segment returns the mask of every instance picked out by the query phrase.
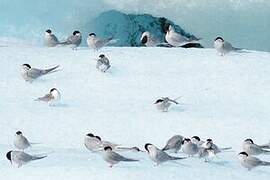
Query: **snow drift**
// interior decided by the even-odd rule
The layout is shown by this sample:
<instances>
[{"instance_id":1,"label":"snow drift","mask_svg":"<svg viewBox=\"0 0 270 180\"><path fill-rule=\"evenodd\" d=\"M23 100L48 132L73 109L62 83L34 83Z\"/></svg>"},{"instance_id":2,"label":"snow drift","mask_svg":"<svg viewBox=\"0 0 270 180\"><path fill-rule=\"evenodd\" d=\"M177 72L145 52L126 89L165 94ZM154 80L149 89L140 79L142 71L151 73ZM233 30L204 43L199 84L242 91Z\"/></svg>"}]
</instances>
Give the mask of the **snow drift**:
<instances>
[{"instance_id":1,"label":"snow drift","mask_svg":"<svg viewBox=\"0 0 270 180\"><path fill-rule=\"evenodd\" d=\"M249 172L240 165L237 158L237 153L241 151L241 142L247 138L253 138L255 142L262 144L269 141L270 113L269 109L270 87L270 53L261 52L231 53L224 57L219 56L214 49L149 48L106 48L98 53L81 46L76 52L68 48L56 48L36 47L15 43L0 47L1 68L0 87L1 100L0 105L0 162L0 179L19 180L23 178L29 180L90 179L105 180L109 178L121 180L128 179L134 180L143 179L194 179L194 174L202 179L215 180L225 180L229 179L248 180L258 179L263 180L269 180L270 167L261 167ZM173 163L164 163L156 168L145 153L122 152L128 157L141 160L133 164L121 163L111 169L99 154L91 153L83 146L84 135L90 132L100 136L104 139L127 146L137 146L143 149L144 144L149 142L155 144L158 148L164 146L166 141L173 135L178 134L188 137L197 135L204 139L211 138L221 147L233 147L232 151L219 154L217 158L208 164L196 157ZM13 144L14 132L21 130L30 141L40 143L27 150L28 153L35 154L51 152L45 159L27 164L21 168L12 167L6 158L5 153L14 148ZM60 64L61 71L45 76L30 84L25 82L20 75L20 66L24 63L28 63L34 67L44 68ZM56 87L61 92L62 102L57 106L51 107L46 104L33 100L48 92L52 87ZM181 96L180 105L171 107L168 113L159 112L153 104L158 97L167 96L174 98ZM96 59L100 53L105 53L110 60L112 66L108 73L103 74L96 69ZM264 160L270 161L270 156L259 156ZM180 153L176 156L185 156Z\"/></svg>"}]
</instances>

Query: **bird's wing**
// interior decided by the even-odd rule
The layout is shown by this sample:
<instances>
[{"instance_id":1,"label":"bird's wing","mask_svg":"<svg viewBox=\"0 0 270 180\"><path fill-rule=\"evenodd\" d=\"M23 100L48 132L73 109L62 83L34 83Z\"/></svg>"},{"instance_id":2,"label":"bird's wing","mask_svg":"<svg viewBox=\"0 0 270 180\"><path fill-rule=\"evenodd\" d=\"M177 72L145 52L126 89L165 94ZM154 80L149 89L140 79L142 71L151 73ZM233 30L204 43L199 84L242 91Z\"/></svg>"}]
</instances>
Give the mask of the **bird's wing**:
<instances>
[{"instance_id":1,"label":"bird's wing","mask_svg":"<svg viewBox=\"0 0 270 180\"><path fill-rule=\"evenodd\" d=\"M97 39L95 42L95 46L96 48L100 48L106 45L106 41L102 39Z\"/></svg>"},{"instance_id":2,"label":"bird's wing","mask_svg":"<svg viewBox=\"0 0 270 180\"><path fill-rule=\"evenodd\" d=\"M170 159L170 157L167 153L163 152L165 151L157 150L157 159L161 162L166 161Z\"/></svg>"},{"instance_id":3,"label":"bird's wing","mask_svg":"<svg viewBox=\"0 0 270 180\"><path fill-rule=\"evenodd\" d=\"M251 152L254 152L256 155L257 151L259 153L261 153L262 149L257 145L255 144L251 144L249 147Z\"/></svg>"},{"instance_id":4,"label":"bird's wing","mask_svg":"<svg viewBox=\"0 0 270 180\"><path fill-rule=\"evenodd\" d=\"M109 146L113 148L114 148L120 145L120 144L113 143L108 141L102 141L102 144L104 147Z\"/></svg>"},{"instance_id":5,"label":"bird's wing","mask_svg":"<svg viewBox=\"0 0 270 180\"><path fill-rule=\"evenodd\" d=\"M66 42L68 43L66 44L72 44L74 41L76 37L72 35L68 37Z\"/></svg>"},{"instance_id":6,"label":"bird's wing","mask_svg":"<svg viewBox=\"0 0 270 180\"><path fill-rule=\"evenodd\" d=\"M33 68L32 68L27 72L27 76L33 79L35 79L41 76L42 75L42 71L44 70Z\"/></svg>"},{"instance_id":7,"label":"bird's wing","mask_svg":"<svg viewBox=\"0 0 270 180\"><path fill-rule=\"evenodd\" d=\"M23 137L22 139L24 144L28 144L26 145L31 146L28 140L26 139L28 138Z\"/></svg>"},{"instance_id":8,"label":"bird's wing","mask_svg":"<svg viewBox=\"0 0 270 180\"><path fill-rule=\"evenodd\" d=\"M228 51L232 51L233 49L232 45L228 42L226 40L223 45L223 48Z\"/></svg>"},{"instance_id":9,"label":"bird's wing","mask_svg":"<svg viewBox=\"0 0 270 180\"><path fill-rule=\"evenodd\" d=\"M176 104L180 104L175 100L170 99L168 100Z\"/></svg>"},{"instance_id":10,"label":"bird's wing","mask_svg":"<svg viewBox=\"0 0 270 180\"><path fill-rule=\"evenodd\" d=\"M109 155L109 158L114 161L137 161L132 159L126 158L123 156L122 156L119 154L115 152L111 152Z\"/></svg>"},{"instance_id":11,"label":"bird's wing","mask_svg":"<svg viewBox=\"0 0 270 180\"><path fill-rule=\"evenodd\" d=\"M263 163L262 162L260 159L259 159L255 157L249 157L248 159L248 163L253 166L257 166Z\"/></svg>"},{"instance_id":12,"label":"bird's wing","mask_svg":"<svg viewBox=\"0 0 270 180\"><path fill-rule=\"evenodd\" d=\"M20 161L27 162L31 161L32 160L32 156L23 152L17 152L14 154L14 158L15 158Z\"/></svg>"},{"instance_id":13,"label":"bird's wing","mask_svg":"<svg viewBox=\"0 0 270 180\"><path fill-rule=\"evenodd\" d=\"M52 94L46 94L46 95L37 99L37 100L42 101L48 102L49 101L53 98L51 95Z\"/></svg>"},{"instance_id":14,"label":"bird's wing","mask_svg":"<svg viewBox=\"0 0 270 180\"><path fill-rule=\"evenodd\" d=\"M187 38L184 36L178 33L174 32L173 32L171 36L171 39L176 42L181 43L189 41L188 38Z\"/></svg>"},{"instance_id":15,"label":"bird's wing","mask_svg":"<svg viewBox=\"0 0 270 180\"><path fill-rule=\"evenodd\" d=\"M59 41L55 35L53 35L55 34L51 35L52 40L56 42L57 44Z\"/></svg>"},{"instance_id":16,"label":"bird's wing","mask_svg":"<svg viewBox=\"0 0 270 180\"><path fill-rule=\"evenodd\" d=\"M162 149L165 150L170 149L170 148L175 146L176 144L180 143L181 145L181 140L178 136L174 136L168 140L166 146Z\"/></svg>"},{"instance_id":17,"label":"bird's wing","mask_svg":"<svg viewBox=\"0 0 270 180\"><path fill-rule=\"evenodd\" d=\"M216 144L212 144L211 148L212 147L213 150L214 148L214 153L216 154L221 152L221 150Z\"/></svg>"},{"instance_id":18,"label":"bird's wing","mask_svg":"<svg viewBox=\"0 0 270 180\"><path fill-rule=\"evenodd\" d=\"M198 154L200 159L201 158L202 158L208 155L208 151L207 148L200 148Z\"/></svg>"}]
</instances>

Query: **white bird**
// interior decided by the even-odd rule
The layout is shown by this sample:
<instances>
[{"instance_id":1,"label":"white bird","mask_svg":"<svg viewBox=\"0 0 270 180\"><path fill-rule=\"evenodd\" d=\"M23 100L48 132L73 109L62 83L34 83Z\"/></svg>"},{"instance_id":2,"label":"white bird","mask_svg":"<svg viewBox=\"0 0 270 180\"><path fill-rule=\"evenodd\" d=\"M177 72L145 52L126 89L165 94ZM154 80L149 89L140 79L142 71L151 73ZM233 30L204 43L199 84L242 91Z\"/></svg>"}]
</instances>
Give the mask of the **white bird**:
<instances>
[{"instance_id":1,"label":"white bird","mask_svg":"<svg viewBox=\"0 0 270 180\"><path fill-rule=\"evenodd\" d=\"M102 141L100 137L95 135L91 133L87 133L84 139L84 144L86 148L92 152L98 152L103 151L104 147L110 146L113 150L118 151L127 151L140 152L144 152L137 147L120 147L120 145L112 143L108 141Z\"/></svg>"},{"instance_id":2,"label":"white bird","mask_svg":"<svg viewBox=\"0 0 270 180\"><path fill-rule=\"evenodd\" d=\"M249 170L249 171L254 168L260 166L270 166L270 162L263 161L258 158L251 156L246 152L241 152L237 155L239 155L239 159L241 163L241 165Z\"/></svg>"},{"instance_id":3,"label":"white bird","mask_svg":"<svg viewBox=\"0 0 270 180\"><path fill-rule=\"evenodd\" d=\"M185 157L176 157L168 155L167 153L159 149L155 146L153 144L147 143L146 145L145 143L145 148L148 153L150 159L157 165L158 165L164 162L172 160L178 160L185 159Z\"/></svg>"},{"instance_id":4,"label":"white bird","mask_svg":"<svg viewBox=\"0 0 270 180\"><path fill-rule=\"evenodd\" d=\"M107 147L104 147L103 159L110 164L110 167L114 167L112 166L122 161L123 162L133 162L140 161L138 160L127 158L113 151L111 147L109 146L105 146Z\"/></svg>"},{"instance_id":5,"label":"white bird","mask_svg":"<svg viewBox=\"0 0 270 180\"><path fill-rule=\"evenodd\" d=\"M74 33L68 37L66 41L59 43L59 44L71 46L73 50L74 49L76 50L79 45L80 45L82 40L82 36L80 32L76 30L77 31L72 32Z\"/></svg>"},{"instance_id":6,"label":"white bird","mask_svg":"<svg viewBox=\"0 0 270 180\"><path fill-rule=\"evenodd\" d=\"M212 144L210 142L206 142L205 147L200 147L199 149L199 153L198 151L199 158L204 158L205 163L206 162L210 161L210 158L216 156L215 150L212 148Z\"/></svg>"},{"instance_id":7,"label":"white bird","mask_svg":"<svg viewBox=\"0 0 270 180\"><path fill-rule=\"evenodd\" d=\"M58 45L59 43L59 42L58 38L54 35L50 29L46 30L45 33L44 42L45 46L50 47L54 47Z\"/></svg>"},{"instance_id":8,"label":"white bird","mask_svg":"<svg viewBox=\"0 0 270 180\"><path fill-rule=\"evenodd\" d=\"M21 131L17 131L15 135L15 138L13 143L16 148L20 150L24 150L23 151L29 147L31 146L31 145L27 138L24 136L23 135Z\"/></svg>"},{"instance_id":9,"label":"white bird","mask_svg":"<svg viewBox=\"0 0 270 180\"><path fill-rule=\"evenodd\" d=\"M97 61L96 68L102 72L104 72L104 73L111 67L109 59L103 54L101 54L100 56L99 54L99 59Z\"/></svg>"},{"instance_id":10,"label":"white bird","mask_svg":"<svg viewBox=\"0 0 270 180\"><path fill-rule=\"evenodd\" d=\"M214 42L214 47L221 56L223 56L230 52L242 50L240 48L236 48L232 46L229 42L225 41L222 37L217 37Z\"/></svg>"},{"instance_id":11,"label":"white bird","mask_svg":"<svg viewBox=\"0 0 270 180\"><path fill-rule=\"evenodd\" d=\"M154 47L158 46L161 42L158 40L154 38L152 34L149 34L151 33L147 31L143 33L140 40L142 44L146 46L147 47Z\"/></svg>"},{"instance_id":12,"label":"white bird","mask_svg":"<svg viewBox=\"0 0 270 180\"><path fill-rule=\"evenodd\" d=\"M91 133L90 133L86 134L86 135L84 139L84 144L86 148L92 152L95 152L103 150L103 148L104 148L102 143L100 139L99 139Z\"/></svg>"},{"instance_id":13,"label":"white bird","mask_svg":"<svg viewBox=\"0 0 270 180\"><path fill-rule=\"evenodd\" d=\"M33 68L28 64L25 64L21 65L21 74L24 80L28 82L32 82L36 79L44 75L46 75L50 73L56 72L58 70L56 70L59 66L58 64L57 66L47 69L41 69Z\"/></svg>"},{"instance_id":14,"label":"white bird","mask_svg":"<svg viewBox=\"0 0 270 180\"><path fill-rule=\"evenodd\" d=\"M260 146L254 143L252 139L247 139L243 142L242 146L243 150L244 151L250 155L255 155L266 154L270 155L270 151L264 149Z\"/></svg>"},{"instance_id":15,"label":"white bird","mask_svg":"<svg viewBox=\"0 0 270 180\"><path fill-rule=\"evenodd\" d=\"M101 143L103 147L103 148L108 146L115 150L116 148L117 150L117 147L121 146L118 144L113 143L109 141L105 141L100 138L99 136L95 136Z\"/></svg>"},{"instance_id":16,"label":"white bird","mask_svg":"<svg viewBox=\"0 0 270 180\"><path fill-rule=\"evenodd\" d=\"M231 147L221 148L219 147L215 144L214 143L212 139L207 139L205 143L201 145L203 146L202 147L206 148L209 146L207 144L211 145L211 147L214 151L214 154L220 153L220 152L232 149Z\"/></svg>"},{"instance_id":17,"label":"white bird","mask_svg":"<svg viewBox=\"0 0 270 180\"><path fill-rule=\"evenodd\" d=\"M27 164L29 162L36 160L42 159L48 156L40 156L30 155L21 151L10 151L6 154L6 158L12 163L10 164L14 164L17 165L18 168L25 164Z\"/></svg>"},{"instance_id":18,"label":"white bird","mask_svg":"<svg viewBox=\"0 0 270 180\"><path fill-rule=\"evenodd\" d=\"M42 101L48 103L50 105L55 105L59 100L60 102L61 96L60 92L55 88L52 88L48 94L44 95L44 96L37 99L35 100L40 101Z\"/></svg>"},{"instance_id":19,"label":"white bird","mask_svg":"<svg viewBox=\"0 0 270 180\"><path fill-rule=\"evenodd\" d=\"M199 151L199 148L197 144L190 142L192 141L188 138L185 138L182 142L182 149L183 153L187 154L189 157L192 156L196 155Z\"/></svg>"},{"instance_id":20,"label":"white bird","mask_svg":"<svg viewBox=\"0 0 270 180\"><path fill-rule=\"evenodd\" d=\"M89 47L90 48L96 50L98 50L105 46L109 45L110 44L116 43L118 41L112 38L114 37L112 37L105 39L98 38L95 33L90 33L87 39L87 43Z\"/></svg>"},{"instance_id":21,"label":"white bird","mask_svg":"<svg viewBox=\"0 0 270 180\"><path fill-rule=\"evenodd\" d=\"M175 47L185 46L186 45L190 43L195 43L195 44L197 43L198 45L198 40L200 39L194 39L188 38L184 36L179 33L176 32L172 25L168 25L167 31L165 37L166 41L171 45Z\"/></svg>"},{"instance_id":22,"label":"white bird","mask_svg":"<svg viewBox=\"0 0 270 180\"><path fill-rule=\"evenodd\" d=\"M165 146L162 150L165 151L171 150L172 151L175 153L177 153L181 148L182 142L184 138L183 136L179 135L174 135L174 136L170 138L167 142Z\"/></svg>"},{"instance_id":23,"label":"white bird","mask_svg":"<svg viewBox=\"0 0 270 180\"><path fill-rule=\"evenodd\" d=\"M172 103L179 104L176 100L173 100L167 97L163 97L161 98L155 101L157 102L153 103L156 105L157 109L163 112L167 112L169 107L170 107Z\"/></svg>"},{"instance_id":24,"label":"white bird","mask_svg":"<svg viewBox=\"0 0 270 180\"><path fill-rule=\"evenodd\" d=\"M198 145L198 147L201 147L205 142L201 140L199 136L194 136L191 138L191 142Z\"/></svg>"}]
</instances>

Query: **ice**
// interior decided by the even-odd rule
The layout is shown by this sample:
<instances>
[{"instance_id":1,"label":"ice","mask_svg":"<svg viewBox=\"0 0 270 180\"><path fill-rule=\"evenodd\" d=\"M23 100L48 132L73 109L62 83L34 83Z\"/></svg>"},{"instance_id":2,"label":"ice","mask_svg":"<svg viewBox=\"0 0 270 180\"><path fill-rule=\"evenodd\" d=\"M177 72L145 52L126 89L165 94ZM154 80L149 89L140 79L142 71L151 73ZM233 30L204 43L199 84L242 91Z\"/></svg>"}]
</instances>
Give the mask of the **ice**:
<instances>
[{"instance_id":1,"label":"ice","mask_svg":"<svg viewBox=\"0 0 270 180\"><path fill-rule=\"evenodd\" d=\"M37 44L42 44L41 34L43 34L45 29L52 28L62 40L76 29L82 30L85 39L89 32L96 30L94 20L100 13L111 10L117 10L121 12L128 13L142 14L146 13L151 14L157 17L165 17L173 21L188 32L197 36L203 38L203 44L207 47L212 47L213 39L217 36L222 36L229 41L233 43L236 47L266 51L270 51L270 34L267 30L270 26L270 10L270 0L215 0L211 1L207 0L149 0L145 1L141 0L63 0L56 1L52 0L41 1L31 0L24 1L9 0L0 0L0 36L4 36L15 37L27 40ZM105 27L101 27L100 32Z\"/></svg>"},{"instance_id":2,"label":"ice","mask_svg":"<svg viewBox=\"0 0 270 180\"><path fill-rule=\"evenodd\" d=\"M1 70L0 83L1 100L0 105L0 153L0 175L1 179L13 180L26 179L54 180L65 179L152 179L195 179L221 180L229 179L250 180L255 179L268 180L270 175L270 169L266 167L257 168L250 172L240 166L236 154L241 151L241 142L247 138L253 138L255 142L262 144L269 141L269 128L270 66L269 62L270 54L265 52L248 51L241 53L231 53L224 57L219 56L214 49L149 48L115 48L109 47L97 52L81 47L76 51L66 48L49 48L13 43L0 47ZM188 137L197 135L204 139L211 138L222 147L232 146L233 151L220 154L210 164L196 158L192 158L174 163L164 163L156 168L145 153L122 153L128 157L138 158L141 162L131 163L120 163L111 169L103 160L100 155L91 153L83 145L84 135L90 132L100 135L103 139L129 146L137 146L143 149L144 144L150 142L159 147L164 146L166 141L173 135L178 134ZM35 154L50 152L47 158L26 165L19 169L12 166L5 157L6 152L14 148L12 144L14 135L17 130L21 130L30 141L41 143L26 151ZM28 63L34 67L44 68L60 64L61 71L43 77L31 84L24 82L20 75L20 66L24 63ZM159 112L153 104L158 97L167 96L174 98L181 96L180 105L172 107L168 113ZM33 100L48 92L53 87L58 88L61 93L62 100L60 105L51 107L46 104ZM95 68L97 56L103 52L111 61L112 66L108 73L101 73ZM270 156L259 156L264 160L270 161Z\"/></svg>"}]
</instances>

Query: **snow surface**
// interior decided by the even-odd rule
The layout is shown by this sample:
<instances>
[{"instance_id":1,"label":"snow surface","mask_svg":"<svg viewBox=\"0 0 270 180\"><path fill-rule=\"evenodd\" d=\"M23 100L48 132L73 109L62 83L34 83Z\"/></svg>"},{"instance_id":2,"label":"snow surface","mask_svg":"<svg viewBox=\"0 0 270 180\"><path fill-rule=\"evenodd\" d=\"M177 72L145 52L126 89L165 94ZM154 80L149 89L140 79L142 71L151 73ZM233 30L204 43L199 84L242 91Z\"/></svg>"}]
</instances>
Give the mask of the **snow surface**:
<instances>
[{"instance_id":1,"label":"snow surface","mask_svg":"<svg viewBox=\"0 0 270 180\"><path fill-rule=\"evenodd\" d=\"M270 113L269 109L270 87L270 54L265 52L248 51L241 53L232 53L224 57L218 56L214 49L147 48L104 48L98 53L83 47L75 51L68 48L49 48L26 45L22 42L9 43L3 39L0 43L0 58L1 62L0 91L1 96L0 107L0 155L0 177L7 180L32 179L46 180L103 179L157 179L168 179L172 180L189 179L225 180L229 179L246 180L252 179L268 180L270 176L270 168L266 167L257 168L250 172L242 168L237 158L237 154L241 149L242 141L247 138L253 138L259 145L269 141ZM126 156L141 159L138 163L121 163L110 169L98 154L90 153L83 145L84 135L90 132L100 135L103 139L129 146L136 146L143 148L144 144L150 142L161 148L172 135L179 134L189 137L195 135L205 138L211 138L221 147L232 147L233 151L219 154L218 158L207 164L198 158L191 158L174 163L165 163L155 167L146 154L140 153L124 152ZM47 158L26 165L19 169L10 165L5 156L6 152L14 148L12 143L16 130L21 130L31 142L42 143L33 147L26 152L33 154L49 153ZM61 71L46 76L30 84L25 82L20 75L20 66L24 63L28 63L35 67L43 68L61 64ZM51 107L46 104L33 100L48 92L51 87L57 87L62 94L62 102L57 106ZM172 107L168 113L158 112L152 103L161 96L167 96L174 98L181 96L180 105ZM111 61L112 67L108 73L103 74L95 69L95 60L100 53L105 53ZM270 156L258 156L262 159L270 161Z\"/></svg>"},{"instance_id":2,"label":"snow surface","mask_svg":"<svg viewBox=\"0 0 270 180\"><path fill-rule=\"evenodd\" d=\"M42 39L40 35L45 29L50 28L54 30L60 39L64 39L76 29L82 30L84 37L87 37L88 33L94 30L101 33L105 27L100 27L101 29L95 29L94 22L96 17L103 12L111 10L117 10L126 13L142 14L147 13L157 17L165 17L171 20L190 33L202 38L206 47L212 47L213 40L218 36L222 36L229 41L233 43L236 47L260 50L266 51L270 51L270 34L267 30L270 26L270 0L173 0L81 0L45 0L41 1L33 0L22 1L14 0L0 0L0 36L5 36L21 38L29 41L33 41L37 44L42 44Z\"/></svg>"}]
</instances>

